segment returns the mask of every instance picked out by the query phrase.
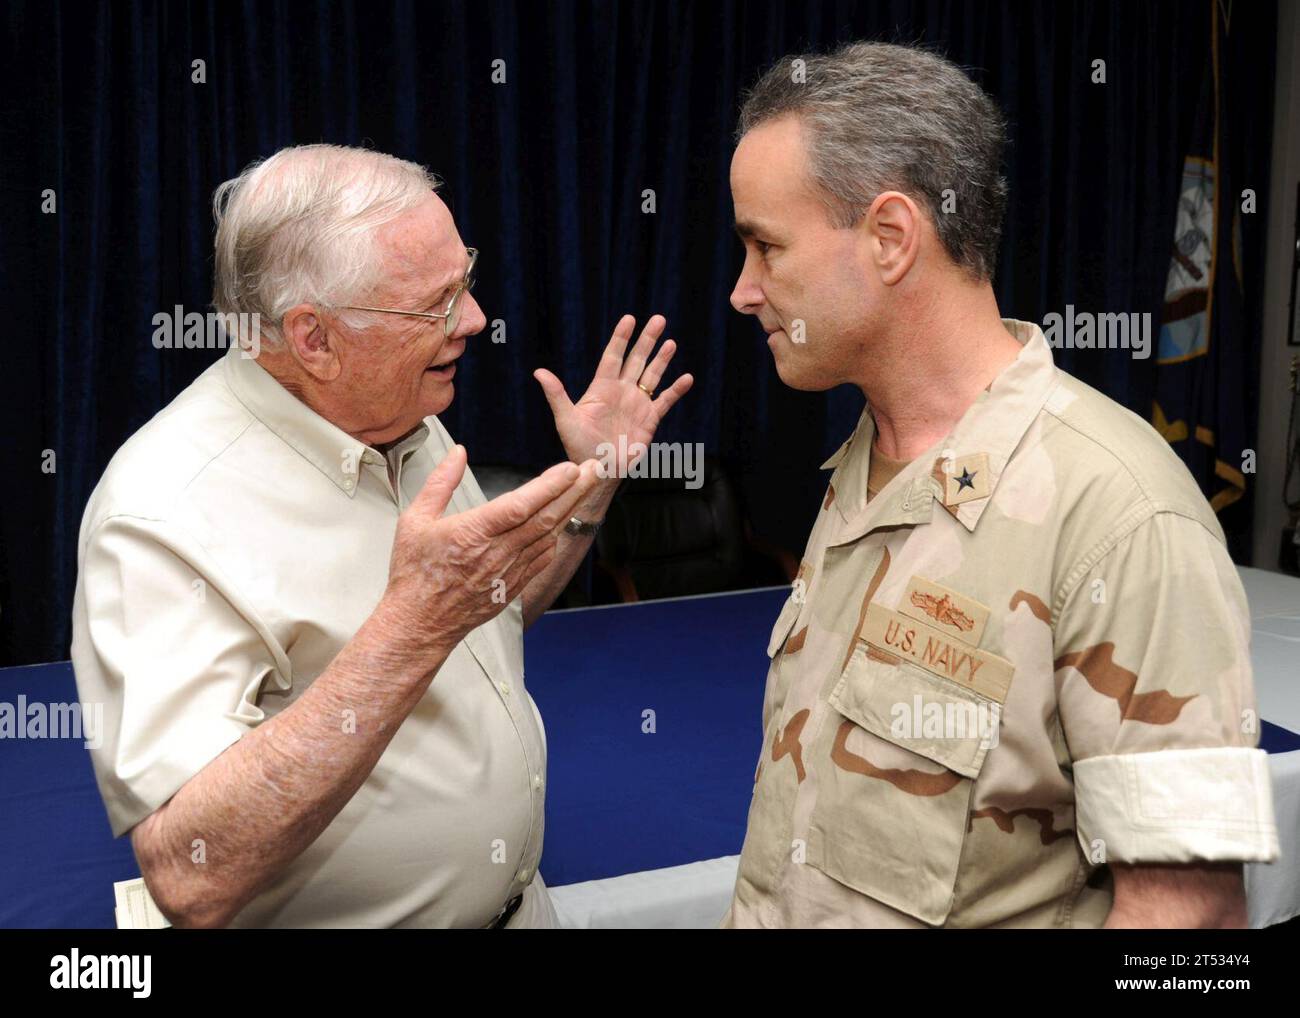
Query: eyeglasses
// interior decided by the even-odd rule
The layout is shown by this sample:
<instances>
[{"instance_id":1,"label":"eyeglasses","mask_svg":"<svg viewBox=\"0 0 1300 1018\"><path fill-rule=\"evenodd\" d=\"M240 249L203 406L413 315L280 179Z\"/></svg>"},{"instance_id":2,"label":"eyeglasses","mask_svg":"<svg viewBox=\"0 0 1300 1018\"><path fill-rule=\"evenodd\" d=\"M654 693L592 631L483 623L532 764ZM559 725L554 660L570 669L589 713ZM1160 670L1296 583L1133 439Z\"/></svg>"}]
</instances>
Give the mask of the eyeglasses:
<instances>
[{"instance_id":1,"label":"eyeglasses","mask_svg":"<svg viewBox=\"0 0 1300 1018\"><path fill-rule=\"evenodd\" d=\"M341 305L345 309L396 314L431 319L441 319L444 324L444 336L451 336L459 322L461 306L461 297L464 292L472 289L475 281L475 274L479 251L475 248L466 248L469 259L469 264L464 277L456 286L450 295L449 302L445 310L436 312L422 312L398 309L349 305Z\"/></svg>"}]
</instances>

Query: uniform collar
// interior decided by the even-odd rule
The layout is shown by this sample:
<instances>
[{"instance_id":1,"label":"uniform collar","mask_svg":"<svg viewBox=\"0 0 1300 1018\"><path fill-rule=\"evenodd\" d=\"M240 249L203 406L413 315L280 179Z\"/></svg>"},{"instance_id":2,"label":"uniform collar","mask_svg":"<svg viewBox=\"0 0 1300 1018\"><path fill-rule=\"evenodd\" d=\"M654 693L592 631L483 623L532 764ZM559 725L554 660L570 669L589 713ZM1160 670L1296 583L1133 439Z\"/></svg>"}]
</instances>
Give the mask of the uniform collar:
<instances>
[{"instance_id":1,"label":"uniform collar","mask_svg":"<svg viewBox=\"0 0 1300 1018\"><path fill-rule=\"evenodd\" d=\"M1050 347L1041 329L1034 323L1002 318L1003 325L1023 346L1016 359L1001 371L988 389L981 391L950 434L906 467L871 503L871 526L927 521L935 502L972 532L983 513L1010 458L1058 380ZM870 407L866 407L852 436L821 467L836 469L830 483L835 491L832 503L852 530L861 521L866 505L871 448L876 428ZM877 507L885 517L878 518Z\"/></svg>"},{"instance_id":2,"label":"uniform collar","mask_svg":"<svg viewBox=\"0 0 1300 1018\"><path fill-rule=\"evenodd\" d=\"M324 474L349 497L355 495L359 482L360 469L363 464L383 465L385 458L382 453L349 435L314 411L288 391L253 358L247 357L239 345L232 345L224 360L224 376L231 390L240 401L259 421ZM388 457L398 462L425 442L429 433L428 425L423 422L413 432L389 450Z\"/></svg>"}]
</instances>

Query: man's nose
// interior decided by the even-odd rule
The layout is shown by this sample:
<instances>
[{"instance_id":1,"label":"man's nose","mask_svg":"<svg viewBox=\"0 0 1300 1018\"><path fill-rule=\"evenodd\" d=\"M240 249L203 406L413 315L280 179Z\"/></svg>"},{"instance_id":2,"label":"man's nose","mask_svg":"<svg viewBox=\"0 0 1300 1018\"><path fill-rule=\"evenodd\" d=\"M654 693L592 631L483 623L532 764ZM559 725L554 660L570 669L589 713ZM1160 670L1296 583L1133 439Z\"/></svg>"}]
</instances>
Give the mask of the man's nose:
<instances>
[{"instance_id":1,"label":"man's nose","mask_svg":"<svg viewBox=\"0 0 1300 1018\"><path fill-rule=\"evenodd\" d=\"M743 314L756 314L764 300L761 288L757 284L749 269L751 260L748 256L730 296L730 302L734 309Z\"/></svg>"},{"instance_id":2,"label":"man's nose","mask_svg":"<svg viewBox=\"0 0 1300 1018\"><path fill-rule=\"evenodd\" d=\"M483 331L486 325L486 318L481 308L469 290L462 292L460 300L464 303L453 338L475 335Z\"/></svg>"}]
</instances>

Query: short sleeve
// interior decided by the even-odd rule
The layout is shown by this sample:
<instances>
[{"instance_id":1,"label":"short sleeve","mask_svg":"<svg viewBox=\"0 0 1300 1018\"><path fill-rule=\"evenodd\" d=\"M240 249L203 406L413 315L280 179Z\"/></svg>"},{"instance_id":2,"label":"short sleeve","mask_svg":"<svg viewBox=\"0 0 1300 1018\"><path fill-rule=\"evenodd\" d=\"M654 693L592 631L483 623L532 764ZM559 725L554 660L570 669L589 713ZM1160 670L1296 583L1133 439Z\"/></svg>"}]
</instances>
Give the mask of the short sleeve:
<instances>
[{"instance_id":1,"label":"short sleeve","mask_svg":"<svg viewBox=\"0 0 1300 1018\"><path fill-rule=\"evenodd\" d=\"M280 688L285 688L264 640L235 595L205 562L201 548L182 533L160 521L115 515L98 525L86 541L80 564L74 609L72 659L83 711L100 711L100 731L87 742L114 836L122 835L168 800L181 786L265 717L256 703L263 682L273 673Z\"/></svg>"},{"instance_id":2,"label":"short sleeve","mask_svg":"<svg viewBox=\"0 0 1300 1018\"><path fill-rule=\"evenodd\" d=\"M1249 652L1250 618L1241 580L1222 542L1198 520L1166 510L1152 515L1076 571L1053 630L1059 718L1074 773L1077 836L1091 858L1101 846L1106 860L1115 862L1268 861L1279 855L1266 753L1258 749L1259 729Z\"/></svg>"}]
</instances>

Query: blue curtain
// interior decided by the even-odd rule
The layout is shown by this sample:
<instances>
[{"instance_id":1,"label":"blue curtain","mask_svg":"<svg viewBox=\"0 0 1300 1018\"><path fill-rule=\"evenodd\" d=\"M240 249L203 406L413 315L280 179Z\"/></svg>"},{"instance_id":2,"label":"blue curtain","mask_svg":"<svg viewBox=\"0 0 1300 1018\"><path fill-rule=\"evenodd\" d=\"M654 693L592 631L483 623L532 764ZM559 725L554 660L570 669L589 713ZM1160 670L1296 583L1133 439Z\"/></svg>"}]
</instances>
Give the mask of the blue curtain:
<instances>
[{"instance_id":1,"label":"blue curtain","mask_svg":"<svg viewBox=\"0 0 1300 1018\"><path fill-rule=\"evenodd\" d=\"M1065 307L1160 313L1182 168L1210 44L1209 0L1178 3L736 2L425 2L61 3L12 1L5 6L0 92L4 305L0 402L5 479L0 545L0 664L66 658L79 522L88 495L117 447L220 354L153 348L151 317L176 305L203 311L211 300L211 191L247 164L288 144L322 141L371 146L433 167L466 241L482 249L478 297L488 317L505 321L506 343L480 336L457 376L458 397L444 421L476 461L540 467L562 455L531 370L550 366L577 396L619 314L665 313L697 386L662 429L664 440L699 441L732 470L757 533L798 552L825 486L816 466L849 432L863 404L858 391L798 394L779 384L757 324L732 312L727 300L740 264L727 183L734 122L743 89L780 54L863 37L937 45L996 95L1011 119L1010 204L996 285L1005 315L1036 320ZM1275 5L1235 3L1223 56L1242 178L1266 197ZM1059 363L1148 418L1154 362L1061 349ZM1247 378L1255 384L1264 211L1242 219ZM1249 494L1224 519L1239 549L1248 546ZM1095 59L1106 61L1106 85L1091 81ZM643 190L654 189L656 212L643 213ZM45 190L54 192L57 212L41 210ZM191 80L201 59L206 82Z\"/></svg>"}]
</instances>

